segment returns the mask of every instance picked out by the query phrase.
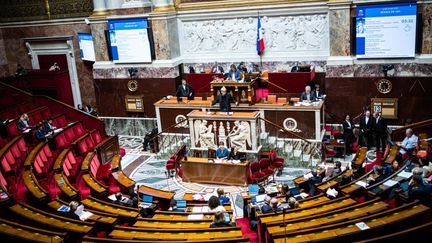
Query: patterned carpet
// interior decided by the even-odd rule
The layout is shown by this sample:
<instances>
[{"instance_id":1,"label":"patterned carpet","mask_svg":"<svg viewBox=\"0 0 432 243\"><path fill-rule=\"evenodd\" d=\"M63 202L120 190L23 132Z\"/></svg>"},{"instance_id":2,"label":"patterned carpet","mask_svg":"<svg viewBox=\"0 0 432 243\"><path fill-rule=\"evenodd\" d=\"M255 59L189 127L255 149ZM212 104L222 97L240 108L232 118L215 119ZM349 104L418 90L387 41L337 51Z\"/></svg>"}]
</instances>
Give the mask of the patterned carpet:
<instances>
[{"instance_id":1,"label":"patterned carpet","mask_svg":"<svg viewBox=\"0 0 432 243\"><path fill-rule=\"evenodd\" d=\"M176 192L175 199L181 199L186 192L193 192L214 193L220 187L230 194L231 200L234 204L235 213L238 218L242 217L243 208L243 204L240 193L246 190L246 187L236 186L229 186L209 184L191 183L182 182L181 178L172 177L168 176L165 166L166 161L158 159L156 155L154 154L141 151L142 147L143 138L128 136L120 136L119 138L120 146L126 149L126 154L121 161L123 170L130 178L134 180L140 185L144 185L159 189L172 191ZM298 168L284 168L281 176L275 176L275 183L286 183L291 187L295 187L292 181L294 178L304 174L309 170Z\"/></svg>"}]
</instances>

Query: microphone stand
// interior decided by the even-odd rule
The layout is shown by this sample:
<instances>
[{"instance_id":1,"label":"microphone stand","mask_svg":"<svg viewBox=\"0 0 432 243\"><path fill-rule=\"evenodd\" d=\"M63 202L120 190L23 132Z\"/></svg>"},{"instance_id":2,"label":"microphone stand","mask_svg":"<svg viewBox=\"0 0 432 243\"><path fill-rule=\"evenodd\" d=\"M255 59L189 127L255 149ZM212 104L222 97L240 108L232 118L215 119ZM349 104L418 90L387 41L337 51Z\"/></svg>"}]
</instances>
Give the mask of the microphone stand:
<instances>
[{"instance_id":1,"label":"microphone stand","mask_svg":"<svg viewBox=\"0 0 432 243\"><path fill-rule=\"evenodd\" d=\"M284 234L284 243L286 243L286 235L287 233L286 228L286 224L285 217L286 209L284 206L283 211L283 220Z\"/></svg>"},{"instance_id":2,"label":"microphone stand","mask_svg":"<svg viewBox=\"0 0 432 243\"><path fill-rule=\"evenodd\" d=\"M169 191L170 191L169 180L170 175L169 175L168 171L165 171L166 179L168 190Z\"/></svg>"}]
</instances>

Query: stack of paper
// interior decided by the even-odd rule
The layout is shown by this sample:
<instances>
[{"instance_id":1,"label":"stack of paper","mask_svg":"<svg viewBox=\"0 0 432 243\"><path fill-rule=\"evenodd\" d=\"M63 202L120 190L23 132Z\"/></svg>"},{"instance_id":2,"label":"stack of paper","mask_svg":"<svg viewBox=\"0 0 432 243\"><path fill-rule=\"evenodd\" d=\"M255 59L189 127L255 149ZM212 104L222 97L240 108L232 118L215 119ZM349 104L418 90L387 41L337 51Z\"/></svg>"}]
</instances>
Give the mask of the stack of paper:
<instances>
[{"instance_id":1,"label":"stack of paper","mask_svg":"<svg viewBox=\"0 0 432 243\"><path fill-rule=\"evenodd\" d=\"M191 214L188 216L188 220L202 220L204 216L203 214Z\"/></svg>"},{"instance_id":2,"label":"stack of paper","mask_svg":"<svg viewBox=\"0 0 432 243\"><path fill-rule=\"evenodd\" d=\"M385 186L389 187L393 187L394 185L398 184L398 182L394 180L390 180L392 179L388 180L385 182L384 183Z\"/></svg>"},{"instance_id":3,"label":"stack of paper","mask_svg":"<svg viewBox=\"0 0 432 243\"><path fill-rule=\"evenodd\" d=\"M201 200L199 201L204 200L204 197L200 194L196 193L198 194L195 194L191 197L193 197L193 200L198 200L196 201Z\"/></svg>"},{"instance_id":4,"label":"stack of paper","mask_svg":"<svg viewBox=\"0 0 432 243\"><path fill-rule=\"evenodd\" d=\"M398 176L401 177L406 178L404 179L409 179L412 175L412 173L410 172L403 171L399 173Z\"/></svg>"},{"instance_id":5,"label":"stack of paper","mask_svg":"<svg viewBox=\"0 0 432 243\"><path fill-rule=\"evenodd\" d=\"M366 188L368 185L366 182L360 181L356 181L358 182L354 183L362 187Z\"/></svg>"}]
</instances>

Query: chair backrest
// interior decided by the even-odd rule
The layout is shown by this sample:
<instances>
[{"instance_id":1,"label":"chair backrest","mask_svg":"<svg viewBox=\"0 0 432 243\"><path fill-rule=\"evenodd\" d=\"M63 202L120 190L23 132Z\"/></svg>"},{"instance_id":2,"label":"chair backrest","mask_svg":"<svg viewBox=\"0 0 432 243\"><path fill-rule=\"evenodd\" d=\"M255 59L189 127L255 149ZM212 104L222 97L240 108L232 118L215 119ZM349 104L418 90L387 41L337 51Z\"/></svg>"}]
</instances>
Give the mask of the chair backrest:
<instances>
[{"instance_id":1,"label":"chair backrest","mask_svg":"<svg viewBox=\"0 0 432 243\"><path fill-rule=\"evenodd\" d=\"M63 166L63 171L65 176L67 177L71 176L70 175L69 168L68 170L66 166Z\"/></svg>"},{"instance_id":2,"label":"chair backrest","mask_svg":"<svg viewBox=\"0 0 432 243\"><path fill-rule=\"evenodd\" d=\"M12 136L16 136L19 135L19 131L17 126L17 122L15 120L14 122L8 123L7 126L8 135L14 137Z\"/></svg>"},{"instance_id":3,"label":"chair backrest","mask_svg":"<svg viewBox=\"0 0 432 243\"><path fill-rule=\"evenodd\" d=\"M1 161L3 171L6 173L10 172L12 170L9 163L8 162L6 158L7 157L3 157Z\"/></svg>"},{"instance_id":4,"label":"chair backrest","mask_svg":"<svg viewBox=\"0 0 432 243\"><path fill-rule=\"evenodd\" d=\"M63 133L59 134L55 137L56 143L58 147L66 147L68 143L67 142L66 137L65 139L65 135L66 134Z\"/></svg>"},{"instance_id":5,"label":"chair backrest","mask_svg":"<svg viewBox=\"0 0 432 243\"><path fill-rule=\"evenodd\" d=\"M73 130L73 128L70 128L68 129L64 132L66 140L70 143L74 141L77 136L75 134Z\"/></svg>"},{"instance_id":6,"label":"chair backrest","mask_svg":"<svg viewBox=\"0 0 432 243\"><path fill-rule=\"evenodd\" d=\"M27 152L27 148L24 138L20 138L18 142L17 141L18 148L19 148L21 152Z\"/></svg>"},{"instance_id":7,"label":"chair backrest","mask_svg":"<svg viewBox=\"0 0 432 243\"><path fill-rule=\"evenodd\" d=\"M86 143L88 147L89 151L93 150L95 146L95 144L91 136L88 136L85 140Z\"/></svg>"},{"instance_id":8,"label":"chair backrest","mask_svg":"<svg viewBox=\"0 0 432 243\"><path fill-rule=\"evenodd\" d=\"M259 163L259 165L262 171L263 170L268 168L270 164L270 160L261 160Z\"/></svg>"},{"instance_id":9,"label":"chair backrest","mask_svg":"<svg viewBox=\"0 0 432 243\"><path fill-rule=\"evenodd\" d=\"M77 163L76 160L75 156L74 156L72 151L69 151L67 155L67 157L69 161L72 165L75 165Z\"/></svg>"},{"instance_id":10,"label":"chair backrest","mask_svg":"<svg viewBox=\"0 0 432 243\"><path fill-rule=\"evenodd\" d=\"M12 154L15 159L20 159L21 157L21 153L17 145L18 144L13 144L10 148L10 150Z\"/></svg>"},{"instance_id":11,"label":"chair backrest","mask_svg":"<svg viewBox=\"0 0 432 243\"><path fill-rule=\"evenodd\" d=\"M43 173L41 168L38 163L34 163L33 166L33 167L35 170L37 174L42 174Z\"/></svg>"},{"instance_id":12,"label":"chair backrest","mask_svg":"<svg viewBox=\"0 0 432 243\"><path fill-rule=\"evenodd\" d=\"M53 157L53 156L48 144L46 144L43 148L44 153L46 157Z\"/></svg>"},{"instance_id":13,"label":"chair backrest","mask_svg":"<svg viewBox=\"0 0 432 243\"><path fill-rule=\"evenodd\" d=\"M216 150L211 148L208 148L208 158L216 158Z\"/></svg>"},{"instance_id":14,"label":"chair backrest","mask_svg":"<svg viewBox=\"0 0 432 243\"><path fill-rule=\"evenodd\" d=\"M73 127L75 135L77 136L75 137L79 137L85 134L85 130L83 128L81 123L79 123Z\"/></svg>"},{"instance_id":15,"label":"chair backrest","mask_svg":"<svg viewBox=\"0 0 432 243\"><path fill-rule=\"evenodd\" d=\"M0 183L4 189L7 189L7 185L8 185L6 180L0 171Z\"/></svg>"},{"instance_id":16,"label":"chair backrest","mask_svg":"<svg viewBox=\"0 0 432 243\"><path fill-rule=\"evenodd\" d=\"M250 169L252 173L256 172L260 170L260 167L259 162L253 162L255 163L251 163L250 168Z\"/></svg>"},{"instance_id":17,"label":"chair backrest","mask_svg":"<svg viewBox=\"0 0 432 243\"><path fill-rule=\"evenodd\" d=\"M275 95L268 95L267 97L267 101L270 103L276 103L277 96Z\"/></svg>"},{"instance_id":18,"label":"chair backrest","mask_svg":"<svg viewBox=\"0 0 432 243\"><path fill-rule=\"evenodd\" d=\"M85 154L89 152L89 149L85 141L86 140L83 140L79 142L78 145L79 152L81 155Z\"/></svg>"},{"instance_id":19,"label":"chair backrest","mask_svg":"<svg viewBox=\"0 0 432 243\"><path fill-rule=\"evenodd\" d=\"M98 130L97 130L91 134L92 137L95 144L96 145L100 144L102 142L102 138Z\"/></svg>"},{"instance_id":20,"label":"chair backrest","mask_svg":"<svg viewBox=\"0 0 432 243\"><path fill-rule=\"evenodd\" d=\"M15 165L15 159L12 154L11 151L7 151L5 155L5 156L7 160L10 165Z\"/></svg>"}]
</instances>

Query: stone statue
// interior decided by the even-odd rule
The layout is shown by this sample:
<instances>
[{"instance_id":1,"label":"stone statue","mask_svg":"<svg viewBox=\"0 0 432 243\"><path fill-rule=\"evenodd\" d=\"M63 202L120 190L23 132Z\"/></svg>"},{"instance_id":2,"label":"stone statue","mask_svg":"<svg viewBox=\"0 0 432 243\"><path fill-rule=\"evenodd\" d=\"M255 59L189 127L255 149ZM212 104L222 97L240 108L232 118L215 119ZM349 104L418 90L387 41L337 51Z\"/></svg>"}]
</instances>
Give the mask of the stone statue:
<instances>
[{"instance_id":1,"label":"stone statue","mask_svg":"<svg viewBox=\"0 0 432 243\"><path fill-rule=\"evenodd\" d=\"M216 147L215 142L215 137L213 132L212 131L212 125L207 126L207 120L197 120L194 125L195 137L196 145L199 141L201 147L209 148L213 148Z\"/></svg>"},{"instance_id":2,"label":"stone statue","mask_svg":"<svg viewBox=\"0 0 432 243\"><path fill-rule=\"evenodd\" d=\"M229 135L228 135L231 147L237 147L243 149L241 150L245 150L247 149L247 145L251 146L251 130L250 125L248 122L244 121L243 122L235 121L234 126Z\"/></svg>"}]
</instances>

